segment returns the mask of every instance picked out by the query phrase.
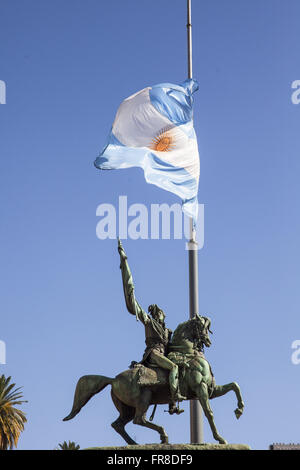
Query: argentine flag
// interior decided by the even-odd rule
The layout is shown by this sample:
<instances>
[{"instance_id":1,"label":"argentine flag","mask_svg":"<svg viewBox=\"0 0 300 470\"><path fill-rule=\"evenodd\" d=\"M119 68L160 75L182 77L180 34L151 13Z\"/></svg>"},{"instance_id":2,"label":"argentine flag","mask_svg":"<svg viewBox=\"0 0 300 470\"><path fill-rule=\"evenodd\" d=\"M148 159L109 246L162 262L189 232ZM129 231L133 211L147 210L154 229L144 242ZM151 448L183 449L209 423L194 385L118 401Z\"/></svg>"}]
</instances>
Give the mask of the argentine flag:
<instances>
[{"instance_id":1,"label":"argentine flag","mask_svg":"<svg viewBox=\"0 0 300 470\"><path fill-rule=\"evenodd\" d=\"M136 167L142 167L147 182L174 193L182 199L182 210L196 222L198 206L197 196L200 170L200 165L197 141L193 125L193 94L198 88L198 83L192 79L188 79L180 85L165 83L145 88L124 100L118 109L107 144L95 161L95 166L103 170Z\"/></svg>"}]
</instances>

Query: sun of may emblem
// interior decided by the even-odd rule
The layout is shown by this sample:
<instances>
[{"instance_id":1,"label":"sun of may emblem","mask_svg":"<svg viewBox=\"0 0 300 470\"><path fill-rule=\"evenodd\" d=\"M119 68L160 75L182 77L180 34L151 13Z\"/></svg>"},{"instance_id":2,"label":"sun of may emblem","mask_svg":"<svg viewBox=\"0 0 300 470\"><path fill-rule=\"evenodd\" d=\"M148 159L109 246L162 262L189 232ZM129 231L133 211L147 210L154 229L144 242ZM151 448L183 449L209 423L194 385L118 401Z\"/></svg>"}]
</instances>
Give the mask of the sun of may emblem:
<instances>
[{"instance_id":1,"label":"sun of may emblem","mask_svg":"<svg viewBox=\"0 0 300 470\"><path fill-rule=\"evenodd\" d=\"M149 147L152 149L156 151L163 152L167 152L173 150L175 147L175 142L174 135L171 130L170 128L164 128L153 138L151 143Z\"/></svg>"}]
</instances>

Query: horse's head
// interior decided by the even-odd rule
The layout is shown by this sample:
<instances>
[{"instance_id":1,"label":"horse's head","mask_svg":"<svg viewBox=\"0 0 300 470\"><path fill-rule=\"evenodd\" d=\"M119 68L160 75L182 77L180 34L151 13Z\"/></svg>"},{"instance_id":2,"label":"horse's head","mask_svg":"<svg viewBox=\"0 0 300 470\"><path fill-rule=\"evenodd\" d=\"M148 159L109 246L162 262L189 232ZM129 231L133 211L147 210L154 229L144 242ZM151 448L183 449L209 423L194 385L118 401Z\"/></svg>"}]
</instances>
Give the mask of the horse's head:
<instances>
[{"instance_id":1,"label":"horse's head","mask_svg":"<svg viewBox=\"0 0 300 470\"><path fill-rule=\"evenodd\" d=\"M212 333L210 329L211 320L207 317L196 315L191 319L178 325L173 334L171 341L171 347L170 345L172 351L184 351L189 354L193 348L199 351L203 351L203 347L210 347L211 343L210 337L209 333Z\"/></svg>"},{"instance_id":2,"label":"horse's head","mask_svg":"<svg viewBox=\"0 0 300 470\"><path fill-rule=\"evenodd\" d=\"M211 346L211 342L209 333L212 333L211 329L210 331L211 320L207 317L196 315L191 321L193 324L194 343L199 347L197 348L202 349L204 345L205 347L209 347Z\"/></svg>"},{"instance_id":3,"label":"horse's head","mask_svg":"<svg viewBox=\"0 0 300 470\"><path fill-rule=\"evenodd\" d=\"M195 315L190 321L190 331L192 335L192 340L194 344L197 349L202 350L203 346L210 347L211 343L210 336L209 338L209 333L213 333L210 329L211 320L207 317L203 317L199 315Z\"/></svg>"}]
</instances>

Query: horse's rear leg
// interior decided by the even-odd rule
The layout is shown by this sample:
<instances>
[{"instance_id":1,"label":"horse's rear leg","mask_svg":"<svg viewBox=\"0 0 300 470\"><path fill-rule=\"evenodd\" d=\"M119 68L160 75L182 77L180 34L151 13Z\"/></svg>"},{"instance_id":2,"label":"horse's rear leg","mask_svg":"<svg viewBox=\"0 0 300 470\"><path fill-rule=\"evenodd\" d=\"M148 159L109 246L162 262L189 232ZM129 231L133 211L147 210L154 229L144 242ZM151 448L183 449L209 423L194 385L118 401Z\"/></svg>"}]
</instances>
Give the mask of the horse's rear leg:
<instances>
[{"instance_id":1,"label":"horse's rear leg","mask_svg":"<svg viewBox=\"0 0 300 470\"><path fill-rule=\"evenodd\" d=\"M151 390L146 390L141 394L139 403L137 404L136 411L133 421L133 423L152 429L156 431L160 434L161 444L168 444L168 436L165 431L163 427L146 420L146 413L150 404L151 398Z\"/></svg>"},{"instance_id":2,"label":"horse's rear leg","mask_svg":"<svg viewBox=\"0 0 300 470\"><path fill-rule=\"evenodd\" d=\"M242 415L244 407L244 403L241 394L239 385L235 382L231 382L231 383L223 385L216 385L212 394L210 398L212 399L218 397L222 396L226 394L230 391L234 391L235 394L237 398L238 404L238 408L234 410L237 420Z\"/></svg>"},{"instance_id":3,"label":"horse's rear leg","mask_svg":"<svg viewBox=\"0 0 300 470\"><path fill-rule=\"evenodd\" d=\"M130 422L133 418L135 414L135 409L126 405L122 402L111 392L111 396L114 403L120 414L119 418L111 424L114 430L121 435L126 442L130 445L136 445L137 443L129 436L125 430L125 425Z\"/></svg>"}]
</instances>

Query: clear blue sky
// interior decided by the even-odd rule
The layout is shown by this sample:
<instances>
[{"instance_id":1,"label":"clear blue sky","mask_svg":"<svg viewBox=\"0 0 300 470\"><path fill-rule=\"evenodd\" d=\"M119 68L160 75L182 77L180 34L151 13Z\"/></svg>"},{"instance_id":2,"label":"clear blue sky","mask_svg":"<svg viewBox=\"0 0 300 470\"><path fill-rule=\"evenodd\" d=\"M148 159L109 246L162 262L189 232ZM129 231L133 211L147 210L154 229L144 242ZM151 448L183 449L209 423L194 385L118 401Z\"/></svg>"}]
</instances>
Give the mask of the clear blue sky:
<instances>
[{"instance_id":1,"label":"clear blue sky","mask_svg":"<svg viewBox=\"0 0 300 470\"><path fill-rule=\"evenodd\" d=\"M130 1L65 0L61 1L9 0L1 1L0 56L0 77L7 85L7 103L0 106L0 136L1 252L0 339L7 344L7 362L0 370L23 388L28 422L19 442L18 449L52 449L64 440L75 440L81 447L125 444L109 424L118 417L108 388L92 399L74 420L66 423L60 421L70 411L76 380L83 374L116 375L133 360L140 360L144 349L144 329L125 309L115 240L100 241L96 236L96 208L102 202L117 204L119 195L127 195L129 203L178 203L176 196L145 183L141 170L134 169L101 173L92 164L104 143L121 100L146 86L166 81L179 83L186 78L186 0ZM266 449L271 442L299 442L299 406L300 366L291 364L292 342L300 337L299 312L299 151L300 106L291 104L291 83L299 78L299 0L265 0L193 0L193 44L194 74L201 86L195 97L195 123L201 158L199 201L205 205L205 246L199 253L199 283L200 313L211 315L214 342L207 354L218 384L239 381L247 408L238 422L233 413L236 403L232 393L211 402L219 432L230 442L245 443L256 449ZM128 240L124 243L136 283L136 296L145 309L152 302L164 308L170 329L188 318L188 266L184 240ZM169 417L162 406L154 419L166 427L171 442L189 442L189 415L187 402L184 415ZM126 430L140 442L159 442L158 433L129 423ZM205 421L205 441L214 441Z\"/></svg>"}]
</instances>

